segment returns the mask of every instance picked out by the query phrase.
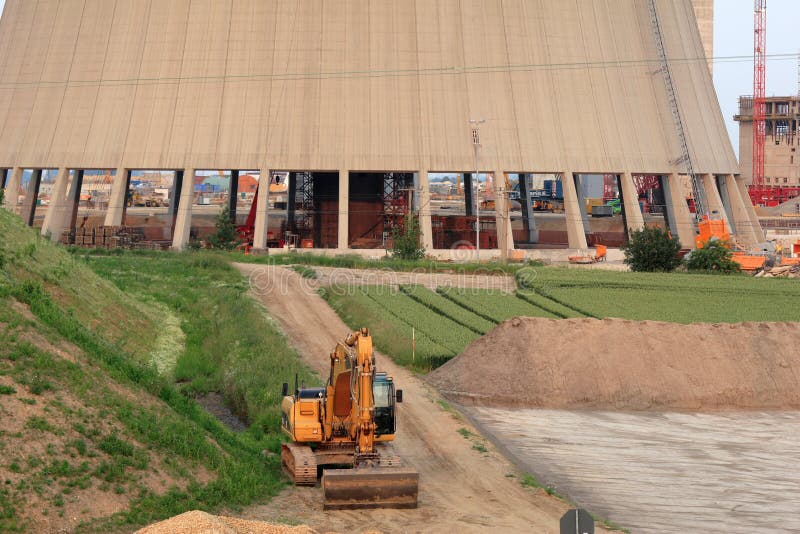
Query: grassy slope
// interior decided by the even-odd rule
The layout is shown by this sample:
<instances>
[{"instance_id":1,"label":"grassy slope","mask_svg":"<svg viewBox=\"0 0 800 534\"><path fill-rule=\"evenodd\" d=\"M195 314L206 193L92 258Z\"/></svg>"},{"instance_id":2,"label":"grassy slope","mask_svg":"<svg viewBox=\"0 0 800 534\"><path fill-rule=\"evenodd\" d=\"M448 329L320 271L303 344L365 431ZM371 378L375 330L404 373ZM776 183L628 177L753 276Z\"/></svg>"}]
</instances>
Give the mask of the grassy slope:
<instances>
[{"instance_id":1,"label":"grassy slope","mask_svg":"<svg viewBox=\"0 0 800 534\"><path fill-rule=\"evenodd\" d=\"M189 509L239 506L275 493L282 485L278 458L262 456L263 448L277 453L280 444L276 401L281 382L289 377L264 371L279 360L285 371L300 369L299 363L260 308L241 295L245 287L230 268L195 256L196 264L181 264L182 259L155 260L142 269L140 259L127 257L129 264L107 262L106 269L124 291L95 275L84 261L38 238L15 218L0 209L0 255L3 265L0 281L0 476L0 531L56 529L68 525L102 531L127 529ZM185 335L186 350L179 343L176 373L183 373L190 391L218 389L241 395L233 401L257 422L245 434L233 434L177 388L167 366L166 374L160 374L152 356L164 352L164 326L177 317ZM157 285L160 305L145 304L133 295L136 265L149 276L161 276ZM217 315L239 319L239 335L229 330L229 320L216 320ZM223 363L235 366L233 374L223 375L219 369ZM212 336L222 333L224 341L215 341Z\"/></svg>"}]
</instances>

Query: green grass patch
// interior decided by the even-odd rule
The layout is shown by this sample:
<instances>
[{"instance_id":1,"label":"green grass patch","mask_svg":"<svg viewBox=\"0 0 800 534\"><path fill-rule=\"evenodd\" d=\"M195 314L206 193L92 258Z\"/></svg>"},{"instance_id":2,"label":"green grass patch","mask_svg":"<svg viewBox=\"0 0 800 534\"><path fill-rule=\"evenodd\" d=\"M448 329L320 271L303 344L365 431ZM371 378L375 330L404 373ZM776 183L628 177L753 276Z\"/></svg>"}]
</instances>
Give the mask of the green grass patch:
<instances>
[{"instance_id":1,"label":"green grass patch","mask_svg":"<svg viewBox=\"0 0 800 534\"><path fill-rule=\"evenodd\" d=\"M550 268L536 269L536 275L527 285L536 293L596 317L613 317L635 320L655 320L688 324L694 322L716 322L729 323L749 321L800 321L800 308L795 304L800 296L800 284L790 279L764 279L738 275L726 276L679 273L638 273ZM525 298L530 298L530 291L523 291Z\"/></svg>"},{"instance_id":2,"label":"green grass patch","mask_svg":"<svg viewBox=\"0 0 800 534\"><path fill-rule=\"evenodd\" d=\"M177 358L173 376L187 394L221 392L235 412L242 418L269 432L278 432L280 419L281 383L292 382L296 372L308 384L319 382L317 378L301 364L297 355L267 316L265 310L249 295L247 282L219 253L184 253L141 258L137 255L90 256L87 261L96 272L130 293L164 306L181 319L185 349Z\"/></svg>"},{"instance_id":3,"label":"green grass patch","mask_svg":"<svg viewBox=\"0 0 800 534\"><path fill-rule=\"evenodd\" d=\"M306 265L301 264L299 265L292 265L290 268L299 274L304 278L309 279L317 279L318 277L316 270Z\"/></svg>"},{"instance_id":4,"label":"green grass patch","mask_svg":"<svg viewBox=\"0 0 800 534\"><path fill-rule=\"evenodd\" d=\"M16 389L10 386L4 385L0 385L0 394L7 395L15 394L16 393Z\"/></svg>"}]
</instances>

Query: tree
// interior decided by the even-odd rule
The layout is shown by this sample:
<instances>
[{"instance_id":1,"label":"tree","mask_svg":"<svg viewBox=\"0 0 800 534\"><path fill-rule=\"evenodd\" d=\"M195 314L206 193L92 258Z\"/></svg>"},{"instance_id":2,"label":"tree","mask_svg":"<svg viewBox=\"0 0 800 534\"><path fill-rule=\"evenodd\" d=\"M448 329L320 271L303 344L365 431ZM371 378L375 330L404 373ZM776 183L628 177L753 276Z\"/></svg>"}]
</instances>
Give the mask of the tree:
<instances>
[{"instance_id":1,"label":"tree","mask_svg":"<svg viewBox=\"0 0 800 534\"><path fill-rule=\"evenodd\" d=\"M403 224L401 228L395 228L392 233L392 239L393 243L391 251L392 255L401 259L408 260L417 260L422 259L425 255L425 250L421 246L421 231L418 218L412 214L407 214L404 218Z\"/></svg>"},{"instance_id":2,"label":"tree","mask_svg":"<svg viewBox=\"0 0 800 534\"><path fill-rule=\"evenodd\" d=\"M679 240L671 236L667 231L656 227L633 231L628 242L623 248L625 259L625 263L629 265L633 271L642 272L671 272L681 264L681 260L678 255L681 249Z\"/></svg>"},{"instance_id":3,"label":"tree","mask_svg":"<svg viewBox=\"0 0 800 534\"><path fill-rule=\"evenodd\" d=\"M231 250L237 247L241 242L235 225L231 219L230 214L229 207L226 205L217 218L215 226L216 232L210 235L208 240L212 247L225 250Z\"/></svg>"},{"instance_id":4,"label":"tree","mask_svg":"<svg viewBox=\"0 0 800 534\"><path fill-rule=\"evenodd\" d=\"M731 273L740 272L741 268L739 264L733 261L733 253L729 246L728 242L720 240L711 240L703 244L703 247L696 250L691 253L687 262L687 269L691 271L710 271L724 273Z\"/></svg>"}]
</instances>

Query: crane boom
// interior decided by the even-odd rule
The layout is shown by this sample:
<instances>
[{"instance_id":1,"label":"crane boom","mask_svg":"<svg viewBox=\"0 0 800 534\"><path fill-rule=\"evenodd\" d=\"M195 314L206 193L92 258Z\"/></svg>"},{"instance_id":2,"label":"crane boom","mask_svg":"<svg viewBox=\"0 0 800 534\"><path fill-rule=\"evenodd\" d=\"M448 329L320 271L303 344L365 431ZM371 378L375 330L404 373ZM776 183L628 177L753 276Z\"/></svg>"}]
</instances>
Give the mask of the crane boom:
<instances>
[{"instance_id":1,"label":"crane boom","mask_svg":"<svg viewBox=\"0 0 800 534\"><path fill-rule=\"evenodd\" d=\"M753 125L752 186L756 193L755 197L761 201L770 194L765 187L765 152L766 130L766 0L755 0L754 11L754 70L753 93Z\"/></svg>"}]
</instances>

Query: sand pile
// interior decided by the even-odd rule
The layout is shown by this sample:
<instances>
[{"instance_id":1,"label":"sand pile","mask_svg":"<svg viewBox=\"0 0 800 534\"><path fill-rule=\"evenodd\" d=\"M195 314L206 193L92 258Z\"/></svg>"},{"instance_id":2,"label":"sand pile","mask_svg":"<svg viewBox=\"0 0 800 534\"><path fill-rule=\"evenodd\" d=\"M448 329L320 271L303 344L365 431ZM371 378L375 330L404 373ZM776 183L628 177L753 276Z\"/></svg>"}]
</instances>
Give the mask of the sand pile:
<instances>
[{"instance_id":1,"label":"sand pile","mask_svg":"<svg viewBox=\"0 0 800 534\"><path fill-rule=\"evenodd\" d=\"M428 379L447 396L458 402L507 407L575 408L653 410L664 408L694 410L755 409L800 409L800 324L782 323L701 324L685 325L647 321L639 322L615 319L598 320L590 319L556 320L533 318L517 318L502 324L467 347L463 353L432 373Z\"/></svg>"},{"instance_id":2,"label":"sand pile","mask_svg":"<svg viewBox=\"0 0 800 534\"><path fill-rule=\"evenodd\" d=\"M293 527L278 525L273 525L265 522L245 520L222 516L216 516L200 511L191 511L141 529L135 534L313 534L317 532L306 526L299 526Z\"/></svg>"}]
</instances>

